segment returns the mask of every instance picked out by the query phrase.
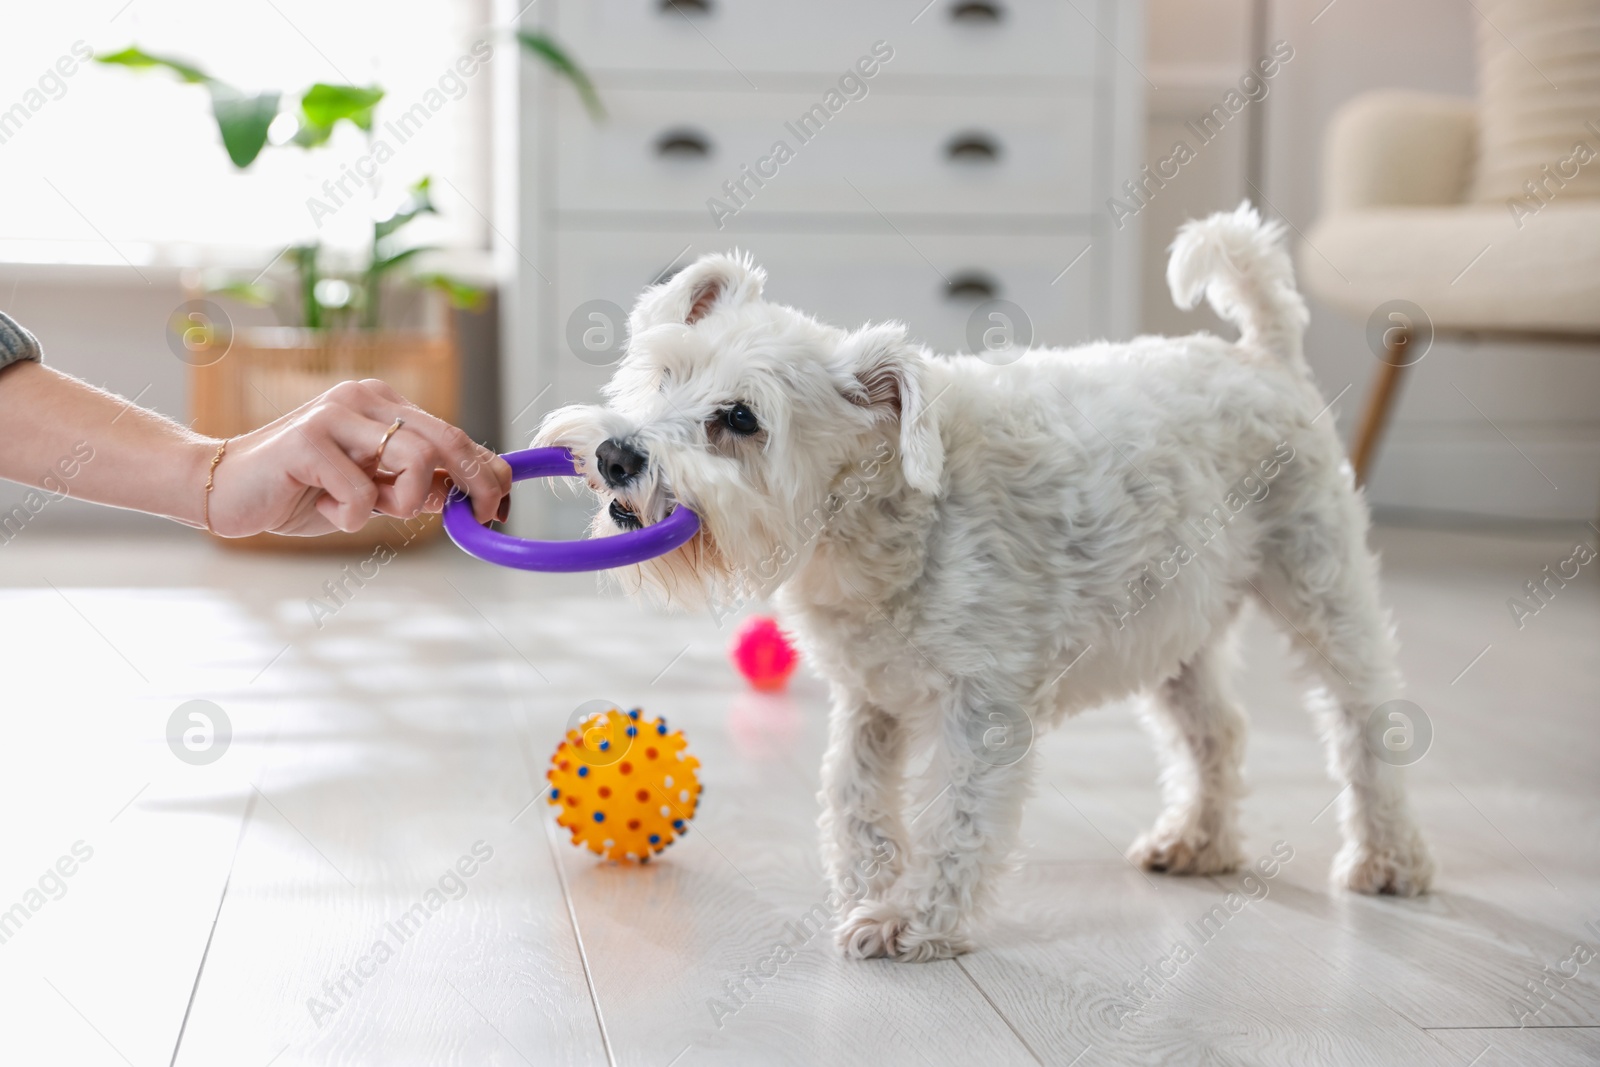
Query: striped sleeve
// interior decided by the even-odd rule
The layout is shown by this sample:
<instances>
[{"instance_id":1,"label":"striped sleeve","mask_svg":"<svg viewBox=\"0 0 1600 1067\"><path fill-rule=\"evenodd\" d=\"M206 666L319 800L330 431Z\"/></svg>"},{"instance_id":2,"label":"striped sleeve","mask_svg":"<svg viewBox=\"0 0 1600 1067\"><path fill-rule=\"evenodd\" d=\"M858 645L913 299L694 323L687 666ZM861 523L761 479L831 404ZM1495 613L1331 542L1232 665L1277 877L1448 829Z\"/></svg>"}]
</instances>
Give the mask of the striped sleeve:
<instances>
[{"instance_id":1,"label":"striped sleeve","mask_svg":"<svg viewBox=\"0 0 1600 1067\"><path fill-rule=\"evenodd\" d=\"M0 369L15 362L26 360L40 361L42 357L42 349L36 338L27 330L3 312L0 312Z\"/></svg>"}]
</instances>

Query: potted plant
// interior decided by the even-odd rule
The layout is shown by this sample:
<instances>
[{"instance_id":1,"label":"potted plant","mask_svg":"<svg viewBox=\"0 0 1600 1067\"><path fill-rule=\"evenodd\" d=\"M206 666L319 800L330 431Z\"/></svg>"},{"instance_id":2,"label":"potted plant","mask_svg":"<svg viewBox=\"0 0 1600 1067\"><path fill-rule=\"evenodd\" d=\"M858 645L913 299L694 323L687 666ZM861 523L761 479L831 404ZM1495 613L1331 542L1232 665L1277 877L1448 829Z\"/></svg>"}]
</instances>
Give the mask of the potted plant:
<instances>
[{"instance_id":1,"label":"potted plant","mask_svg":"<svg viewBox=\"0 0 1600 1067\"><path fill-rule=\"evenodd\" d=\"M457 308L479 308L487 295L477 286L451 274L419 268L434 247L407 241L408 225L436 211L430 178L423 177L391 209L374 212L366 248L358 255L326 249L316 240L290 244L253 279L225 281L209 288L209 294L273 309L281 326L233 331L228 315L198 290L173 314L174 347L191 367L193 425L198 431L223 438L252 430L301 405L343 379L378 377L436 416L454 422L459 416L459 353L440 298ZM131 47L96 58L102 63L136 69L162 69L208 91L222 146L236 169L247 170L267 147L313 150L328 143L339 123L349 123L379 146L372 133L385 95L382 87L316 83L294 97L276 89L248 94L185 61ZM380 520L356 534L333 533L317 538L286 538L268 534L228 542L246 546L350 548L403 544L437 532L436 516L416 521ZM554 41L540 33L518 33L520 46L574 85L594 118L604 114L590 80ZM346 202L337 196L321 203L330 212ZM377 179L366 182L376 204ZM307 202L316 218L318 200Z\"/></svg>"}]
</instances>

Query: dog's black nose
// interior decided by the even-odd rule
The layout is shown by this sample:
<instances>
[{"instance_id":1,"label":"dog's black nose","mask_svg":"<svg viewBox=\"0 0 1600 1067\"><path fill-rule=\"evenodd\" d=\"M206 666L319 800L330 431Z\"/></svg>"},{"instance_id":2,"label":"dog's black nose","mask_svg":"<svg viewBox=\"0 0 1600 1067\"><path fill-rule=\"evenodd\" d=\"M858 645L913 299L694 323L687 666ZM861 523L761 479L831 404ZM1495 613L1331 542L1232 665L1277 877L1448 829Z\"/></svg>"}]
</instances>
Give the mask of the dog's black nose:
<instances>
[{"instance_id":1,"label":"dog's black nose","mask_svg":"<svg viewBox=\"0 0 1600 1067\"><path fill-rule=\"evenodd\" d=\"M627 441L613 438L600 444L595 452L600 475L611 488L621 488L646 467L647 457Z\"/></svg>"}]
</instances>

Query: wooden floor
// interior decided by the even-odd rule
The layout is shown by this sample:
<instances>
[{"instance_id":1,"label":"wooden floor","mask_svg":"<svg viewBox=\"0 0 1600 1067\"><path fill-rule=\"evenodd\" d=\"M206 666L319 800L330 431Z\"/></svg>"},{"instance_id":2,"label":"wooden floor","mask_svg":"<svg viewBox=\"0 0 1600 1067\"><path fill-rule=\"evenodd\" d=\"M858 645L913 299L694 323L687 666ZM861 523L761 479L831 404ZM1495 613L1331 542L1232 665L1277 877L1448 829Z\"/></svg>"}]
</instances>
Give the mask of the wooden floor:
<instances>
[{"instance_id":1,"label":"wooden floor","mask_svg":"<svg viewBox=\"0 0 1600 1067\"><path fill-rule=\"evenodd\" d=\"M848 963L797 925L824 897L814 826L825 711L822 685L806 677L783 699L748 694L725 661L726 630L594 595L591 584L494 570L442 546L407 550L318 627L306 602L339 576L336 562L236 556L187 539L165 542L52 541L32 530L0 549L0 674L9 742L0 751L6 841L0 864L0 1063L96 1065L486 1064L1227 1064L1568 1065L1600 1063L1600 955L1574 963L1600 944L1600 563L1592 563L1519 630L1505 602L1543 569L1569 557L1582 528L1567 536L1517 538L1404 529L1379 530L1410 690L1433 724L1432 748L1410 773L1415 803L1442 865L1436 893L1419 900L1367 899L1327 889L1335 799L1277 635L1260 616L1246 620L1240 693L1252 716L1245 825L1250 856L1292 847L1293 858L1207 938L1195 931L1240 879L1144 876L1119 855L1157 811L1151 750L1125 707L1086 714L1036 744L1040 786L1026 816L1027 853L976 953L939 964ZM699 819L661 862L638 870L598 863L557 837L540 794L544 764L576 705L595 698L639 704L685 728L708 789ZM209 766L180 762L164 740L169 715L190 699L215 701L232 721L232 745ZM754 980L779 939L803 945L773 976ZM429 918L402 940L393 924L421 901Z\"/></svg>"}]
</instances>

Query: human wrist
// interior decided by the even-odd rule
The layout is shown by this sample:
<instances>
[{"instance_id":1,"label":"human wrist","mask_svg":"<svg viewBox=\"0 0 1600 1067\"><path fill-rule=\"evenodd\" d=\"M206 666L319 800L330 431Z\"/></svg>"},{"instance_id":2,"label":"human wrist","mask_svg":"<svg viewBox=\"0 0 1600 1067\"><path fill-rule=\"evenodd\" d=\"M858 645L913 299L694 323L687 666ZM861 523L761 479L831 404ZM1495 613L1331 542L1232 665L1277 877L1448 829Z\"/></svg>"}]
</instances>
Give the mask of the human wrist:
<instances>
[{"instance_id":1,"label":"human wrist","mask_svg":"<svg viewBox=\"0 0 1600 1067\"><path fill-rule=\"evenodd\" d=\"M162 513L173 520L198 529L207 529L206 518L209 494L205 486L213 474L212 461L223 439L195 435L177 443L175 461L170 468L174 473L174 479L168 489L169 500Z\"/></svg>"}]
</instances>

